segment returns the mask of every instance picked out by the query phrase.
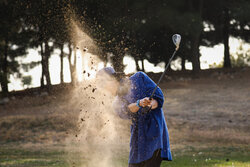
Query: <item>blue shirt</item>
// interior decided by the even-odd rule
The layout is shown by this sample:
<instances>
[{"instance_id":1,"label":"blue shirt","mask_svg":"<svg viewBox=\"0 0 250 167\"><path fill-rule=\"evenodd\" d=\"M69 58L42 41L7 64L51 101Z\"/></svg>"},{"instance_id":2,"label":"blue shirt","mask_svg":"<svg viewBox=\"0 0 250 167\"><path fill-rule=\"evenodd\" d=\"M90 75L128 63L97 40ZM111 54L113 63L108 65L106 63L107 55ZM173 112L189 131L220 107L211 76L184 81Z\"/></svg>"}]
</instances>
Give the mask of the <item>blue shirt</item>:
<instances>
[{"instance_id":1,"label":"blue shirt","mask_svg":"<svg viewBox=\"0 0 250 167\"><path fill-rule=\"evenodd\" d=\"M142 99L146 97L150 97L151 94L156 85L145 73L141 72L137 72L129 78L131 82L131 88L130 92L123 96L117 96L114 102L114 108L120 117L125 119L128 118L132 119L131 129L130 148L129 163L139 163L146 160L150 159L153 155L154 151L161 148L161 157L165 160L171 161L172 159L169 141L169 136L167 126L162 108L164 101L164 96L160 88L158 87L153 97L158 103L158 108L151 110L148 114L143 114L140 109L135 113L130 112L128 108L128 104L135 103L138 99Z\"/></svg>"}]
</instances>

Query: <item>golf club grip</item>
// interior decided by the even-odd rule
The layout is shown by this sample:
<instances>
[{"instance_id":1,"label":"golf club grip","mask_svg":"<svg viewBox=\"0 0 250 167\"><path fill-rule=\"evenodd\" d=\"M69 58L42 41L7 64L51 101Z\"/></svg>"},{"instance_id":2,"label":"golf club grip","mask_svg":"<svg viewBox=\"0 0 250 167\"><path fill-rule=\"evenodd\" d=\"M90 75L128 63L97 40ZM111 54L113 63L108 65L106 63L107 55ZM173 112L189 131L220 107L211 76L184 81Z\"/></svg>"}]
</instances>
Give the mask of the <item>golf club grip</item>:
<instances>
[{"instance_id":1,"label":"golf club grip","mask_svg":"<svg viewBox=\"0 0 250 167\"><path fill-rule=\"evenodd\" d=\"M145 107L143 107L141 111L142 115L149 113L151 111L152 105L151 107L147 106Z\"/></svg>"}]
</instances>

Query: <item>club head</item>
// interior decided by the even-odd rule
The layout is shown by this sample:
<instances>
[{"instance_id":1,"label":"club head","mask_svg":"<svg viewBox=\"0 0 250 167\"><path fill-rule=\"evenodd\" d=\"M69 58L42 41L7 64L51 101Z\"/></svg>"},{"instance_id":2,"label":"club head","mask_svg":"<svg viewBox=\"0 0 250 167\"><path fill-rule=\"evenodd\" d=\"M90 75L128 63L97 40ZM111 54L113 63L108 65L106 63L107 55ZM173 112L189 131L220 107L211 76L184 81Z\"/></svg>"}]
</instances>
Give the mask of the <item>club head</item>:
<instances>
[{"instance_id":1,"label":"club head","mask_svg":"<svg viewBox=\"0 0 250 167\"><path fill-rule=\"evenodd\" d=\"M177 34L174 34L172 37L173 43L175 44L176 48L177 51L179 48L179 47L181 40L181 35Z\"/></svg>"}]
</instances>

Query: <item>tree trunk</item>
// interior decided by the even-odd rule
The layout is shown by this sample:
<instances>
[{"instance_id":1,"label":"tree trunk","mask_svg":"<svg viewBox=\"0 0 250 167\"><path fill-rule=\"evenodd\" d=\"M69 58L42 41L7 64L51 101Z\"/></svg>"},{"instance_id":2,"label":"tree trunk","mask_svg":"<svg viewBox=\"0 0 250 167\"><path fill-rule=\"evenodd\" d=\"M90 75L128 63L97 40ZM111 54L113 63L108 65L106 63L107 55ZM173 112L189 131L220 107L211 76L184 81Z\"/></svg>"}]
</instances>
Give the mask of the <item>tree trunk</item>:
<instances>
[{"instance_id":1,"label":"tree trunk","mask_svg":"<svg viewBox=\"0 0 250 167\"><path fill-rule=\"evenodd\" d=\"M144 59L141 59L142 67L142 71L145 72L144 61Z\"/></svg>"},{"instance_id":2,"label":"tree trunk","mask_svg":"<svg viewBox=\"0 0 250 167\"><path fill-rule=\"evenodd\" d=\"M198 32L196 32L193 38L192 53L192 60L193 72L196 73L200 71L200 52L199 48L200 44L200 37L203 30L203 26L201 26ZM199 10L198 10L201 22L202 22L202 18L203 4L204 0L200 0L199 3Z\"/></svg>"},{"instance_id":3,"label":"tree trunk","mask_svg":"<svg viewBox=\"0 0 250 167\"><path fill-rule=\"evenodd\" d=\"M71 79L71 83L75 82L74 81L73 74L72 75L73 70L73 66L71 62L72 54L72 50L71 43L69 43L68 46L69 51L68 58L69 64L69 68Z\"/></svg>"},{"instance_id":4,"label":"tree trunk","mask_svg":"<svg viewBox=\"0 0 250 167\"><path fill-rule=\"evenodd\" d=\"M64 81L63 70L63 60L64 56L63 49L63 44L60 44L60 48L61 52L60 57L60 65L61 63L60 70L60 79L61 85Z\"/></svg>"},{"instance_id":5,"label":"tree trunk","mask_svg":"<svg viewBox=\"0 0 250 167\"><path fill-rule=\"evenodd\" d=\"M45 69L44 60L45 62L44 58L44 54L43 43L40 44L41 52L41 61L42 71L41 78L40 82L41 88L44 88L45 83L44 85L44 80L45 72L44 74Z\"/></svg>"},{"instance_id":6,"label":"tree trunk","mask_svg":"<svg viewBox=\"0 0 250 167\"><path fill-rule=\"evenodd\" d=\"M185 56L183 54L181 60L181 65L182 69L180 70L185 71L186 70L185 65Z\"/></svg>"},{"instance_id":7,"label":"tree trunk","mask_svg":"<svg viewBox=\"0 0 250 167\"><path fill-rule=\"evenodd\" d=\"M112 63L115 70L115 71L119 72L123 72L124 71L123 58L123 53L116 52L112 58Z\"/></svg>"},{"instance_id":8,"label":"tree trunk","mask_svg":"<svg viewBox=\"0 0 250 167\"><path fill-rule=\"evenodd\" d=\"M224 68L231 68L231 63L229 49L229 12L227 8L225 8L224 11L224 21L223 34L224 50Z\"/></svg>"},{"instance_id":9,"label":"tree trunk","mask_svg":"<svg viewBox=\"0 0 250 167\"><path fill-rule=\"evenodd\" d=\"M136 66L136 71L140 71L139 62L138 63L139 60L137 56L136 54L134 58Z\"/></svg>"},{"instance_id":10,"label":"tree trunk","mask_svg":"<svg viewBox=\"0 0 250 167\"><path fill-rule=\"evenodd\" d=\"M45 44L45 50L44 59L45 57L44 64L45 68L44 69L45 71L44 72L46 79L47 87L49 88L51 85L51 81L49 71L49 64L50 50L48 43L48 41L46 41Z\"/></svg>"},{"instance_id":11,"label":"tree trunk","mask_svg":"<svg viewBox=\"0 0 250 167\"><path fill-rule=\"evenodd\" d=\"M121 59L123 57L119 56L114 56L113 58L112 56L112 60L113 68L116 70L114 71L121 72L124 70L124 69L122 64L120 63L122 62Z\"/></svg>"},{"instance_id":12,"label":"tree trunk","mask_svg":"<svg viewBox=\"0 0 250 167\"><path fill-rule=\"evenodd\" d=\"M200 33L201 32L197 32L197 33L193 39L192 52L192 62L193 70L195 73L200 71L200 62L199 58L200 56L199 49Z\"/></svg>"},{"instance_id":13,"label":"tree trunk","mask_svg":"<svg viewBox=\"0 0 250 167\"><path fill-rule=\"evenodd\" d=\"M6 38L5 42L4 53L4 57L2 67L3 74L2 79L1 85L2 91L4 97L8 95L9 92L8 87L8 59L7 61L8 53L8 41Z\"/></svg>"},{"instance_id":14,"label":"tree trunk","mask_svg":"<svg viewBox=\"0 0 250 167\"><path fill-rule=\"evenodd\" d=\"M76 61L77 57L76 52L76 50L77 52L76 47L74 47L73 60L74 60L72 65L71 66L71 74L72 84L75 85L76 85L78 78L77 79L76 68Z\"/></svg>"}]
</instances>

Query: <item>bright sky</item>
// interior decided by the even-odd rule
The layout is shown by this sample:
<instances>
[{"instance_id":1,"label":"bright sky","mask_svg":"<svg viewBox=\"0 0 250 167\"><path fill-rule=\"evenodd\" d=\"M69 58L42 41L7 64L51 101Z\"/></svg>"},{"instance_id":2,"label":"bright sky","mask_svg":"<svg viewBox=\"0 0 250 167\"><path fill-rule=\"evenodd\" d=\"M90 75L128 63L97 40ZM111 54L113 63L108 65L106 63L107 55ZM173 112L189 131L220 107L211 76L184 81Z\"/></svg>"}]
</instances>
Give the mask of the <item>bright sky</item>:
<instances>
[{"instance_id":1,"label":"bright sky","mask_svg":"<svg viewBox=\"0 0 250 167\"><path fill-rule=\"evenodd\" d=\"M208 69L210 65L216 64L220 64L223 60L224 50L224 45L220 44L215 46L212 48L200 47L200 52L202 56L200 58L201 65L201 69ZM56 49L49 60L49 65L51 80L52 84L60 84L60 56L59 58L60 51ZM82 57L80 52L77 52L77 69L78 79L81 81L83 78L82 71L85 70L90 73L93 78L96 70L92 70L88 67L89 61L88 57L94 55L87 53ZM21 73L25 76L32 76L32 84L30 87L40 87L41 69L41 65L39 65L25 73L22 69ZM40 61L41 57L38 52L38 50L30 49L28 55L24 58L20 58L18 59L20 63L28 63L34 61ZM123 62L125 66L125 73L133 73L136 71L136 67L135 62L133 58L128 55L124 57ZM145 72L162 72L164 69L165 63L160 63L156 66L155 66L146 60L144 60ZM22 83L20 79L16 76L10 75L9 91L16 90L20 90L24 88ZM234 55L242 42L242 41L235 38L230 38L229 42L230 48L230 54ZM69 63L67 58L65 56L64 61L64 82L70 82ZM176 70L181 69L180 60L179 58L171 63L171 68ZM192 65L191 62L185 62L186 69L192 69ZM249 44L244 44L243 47L244 50L249 50L250 46ZM103 67L105 63L99 62L98 65L97 70ZM65 53L68 53L67 47L64 50ZM112 64L108 63L108 67ZM139 62L140 67L142 62Z\"/></svg>"}]
</instances>

